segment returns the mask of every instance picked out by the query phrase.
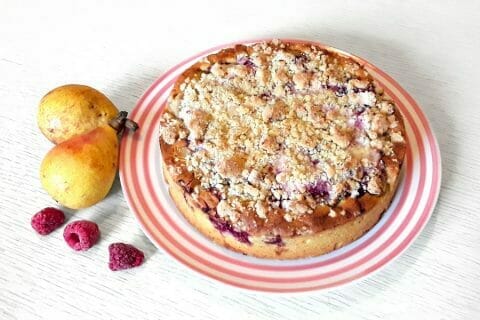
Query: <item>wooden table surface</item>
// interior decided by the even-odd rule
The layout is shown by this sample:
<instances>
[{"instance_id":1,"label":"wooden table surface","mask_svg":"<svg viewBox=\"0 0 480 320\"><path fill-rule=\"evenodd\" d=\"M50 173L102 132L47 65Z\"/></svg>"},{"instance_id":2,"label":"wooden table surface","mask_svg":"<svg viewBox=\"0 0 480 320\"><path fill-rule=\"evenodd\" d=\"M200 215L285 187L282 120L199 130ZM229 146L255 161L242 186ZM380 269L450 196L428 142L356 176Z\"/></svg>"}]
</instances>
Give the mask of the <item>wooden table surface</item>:
<instances>
[{"instance_id":1,"label":"wooden table surface","mask_svg":"<svg viewBox=\"0 0 480 320\"><path fill-rule=\"evenodd\" d=\"M163 319L184 318L213 319L415 319L480 319L480 104L478 75L480 71L480 1L474 1L226 1L196 2L88 1L29 2L1 0L0 8L0 319ZM109 96L120 109L131 110L146 88L167 69L188 56L221 43L260 37L285 37L317 40L364 57L390 74L417 100L428 116L439 141L443 163L443 184L436 210L422 234L402 256L368 279L332 291L283 296L250 293L233 289L194 273L155 247L143 234L126 203L118 178L108 198L93 207L67 215L97 221L102 231L101 241L87 253L75 253L63 242L61 229L46 237L38 236L30 227L30 217L39 209L56 204L39 185L39 164L52 145L40 134L36 124L36 112L40 98L52 88L67 83L80 83L94 86ZM107 267L107 246L116 241L131 242L146 252L147 261L141 268L113 273Z\"/></svg>"}]
</instances>

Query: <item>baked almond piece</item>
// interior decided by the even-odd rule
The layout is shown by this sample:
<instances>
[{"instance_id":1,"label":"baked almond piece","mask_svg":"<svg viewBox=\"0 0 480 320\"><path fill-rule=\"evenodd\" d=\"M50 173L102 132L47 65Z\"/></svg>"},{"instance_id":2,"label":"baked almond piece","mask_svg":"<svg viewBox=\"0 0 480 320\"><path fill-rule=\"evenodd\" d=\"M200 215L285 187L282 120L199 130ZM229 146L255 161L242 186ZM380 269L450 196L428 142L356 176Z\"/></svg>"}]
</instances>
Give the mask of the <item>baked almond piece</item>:
<instances>
[{"instance_id":1,"label":"baked almond piece","mask_svg":"<svg viewBox=\"0 0 480 320\"><path fill-rule=\"evenodd\" d=\"M265 258L291 259L321 255L354 241L375 225L389 205L396 190L406 147L404 123L397 108L362 66L349 57L312 45L273 41L249 46L239 45L208 56L185 71L176 82L160 123L160 143L164 173L173 200L186 219L203 234L220 245L245 254Z\"/></svg>"}]
</instances>

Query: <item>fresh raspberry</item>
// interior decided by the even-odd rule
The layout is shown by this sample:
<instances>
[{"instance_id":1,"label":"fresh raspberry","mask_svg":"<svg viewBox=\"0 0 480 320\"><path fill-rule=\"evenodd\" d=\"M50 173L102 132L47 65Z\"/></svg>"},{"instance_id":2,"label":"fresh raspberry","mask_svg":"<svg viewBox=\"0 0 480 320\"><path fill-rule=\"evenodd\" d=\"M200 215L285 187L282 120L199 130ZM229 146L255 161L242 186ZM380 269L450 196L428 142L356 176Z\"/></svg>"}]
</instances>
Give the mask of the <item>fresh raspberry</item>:
<instances>
[{"instance_id":1,"label":"fresh raspberry","mask_svg":"<svg viewBox=\"0 0 480 320\"><path fill-rule=\"evenodd\" d=\"M139 266L143 263L144 259L144 253L138 249L131 245L123 243L114 243L109 246L109 268L113 271L127 269Z\"/></svg>"},{"instance_id":2,"label":"fresh raspberry","mask_svg":"<svg viewBox=\"0 0 480 320\"><path fill-rule=\"evenodd\" d=\"M31 225L34 230L38 233L42 235L46 235L50 233L56 229L64 223L65 219L65 215L61 210L51 207L47 207L38 212L34 215L31 220Z\"/></svg>"},{"instance_id":3,"label":"fresh raspberry","mask_svg":"<svg viewBox=\"0 0 480 320\"><path fill-rule=\"evenodd\" d=\"M90 221L84 220L80 220L71 223L66 226L64 230L64 238L68 245L73 249L77 251L83 251L87 250L97 243L100 235L99 229L96 223Z\"/></svg>"}]
</instances>

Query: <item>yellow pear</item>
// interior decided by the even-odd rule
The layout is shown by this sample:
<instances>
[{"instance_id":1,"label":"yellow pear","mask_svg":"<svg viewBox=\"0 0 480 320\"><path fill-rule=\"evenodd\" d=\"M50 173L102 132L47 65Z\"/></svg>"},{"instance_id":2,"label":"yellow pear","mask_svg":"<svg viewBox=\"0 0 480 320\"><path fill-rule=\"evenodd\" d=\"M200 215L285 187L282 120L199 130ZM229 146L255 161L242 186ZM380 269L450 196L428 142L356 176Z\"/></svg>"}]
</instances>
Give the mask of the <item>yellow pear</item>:
<instances>
[{"instance_id":1,"label":"yellow pear","mask_svg":"<svg viewBox=\"0 0 480 320\"><path fill-rule=\"evenodd\" d=\"M114 104L102 93L95 89L88 86L75 84L69 84L54 89L45 95L42 99L39 106L37 117L38 125L43 134L51 141L57 144L67 140L76 135L84 134L102 125L106 125L112 119L117 115L118 111Z\"/></svg>"},{"instance_id":2,"label":"yellow pear","mask_svg":"<svg viewBox=\"0 0 480 320\"><path fill-rule=\"evenodd\" d=\"M75 136L58 144L49 151L43 160L40 170L41 183L50 196L64 206L69 208L76 209L88 207L104 199L111 187L117 172L119 147L118 142L117 131L107 124L96 128L84 134Z\"/></svg>"}]
</instances>

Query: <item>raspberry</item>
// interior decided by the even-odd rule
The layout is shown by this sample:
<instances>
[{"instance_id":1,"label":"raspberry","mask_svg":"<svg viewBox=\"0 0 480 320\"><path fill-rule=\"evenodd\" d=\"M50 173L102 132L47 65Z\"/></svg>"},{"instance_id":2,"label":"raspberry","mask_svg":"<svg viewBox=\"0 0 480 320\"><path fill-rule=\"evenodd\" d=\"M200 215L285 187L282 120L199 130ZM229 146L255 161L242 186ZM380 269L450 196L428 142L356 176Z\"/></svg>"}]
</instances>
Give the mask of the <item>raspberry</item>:
<instances>
[{"instance_id":1,"label":"raspberry","mask_svg":"<svg viewBox=\"0 0 480 320\"><path fill-rule=\"evenodd\" d=\"M330 187L329 183L323 180L318 180L316 183L311 185L307 187L308 192L310 192L312 196L317 196L323 199L325 199L329 198L330 194Z\"/></svg>"},{"instance_id":2,"label":"raspberry","mask_svg":"<svg viewBox=\"0 0 480 320\"><path fill-rule=\"evenodd\" d=\"M31 220L31 225L34 230L38 233L42 235L46 235L50 233L56 229L64 223L65 219L65 215L61 210L51 207L47 207L38 212L34 215Z\"/></svg>"},{"instance_id":3,"label":"raspberry","mask_svg":"<svg viewBox=\"0 0 480 320\"><path fill-rule=\"evenodd\" d=\"M144 253L138 249L131 245L122 243L114 243L109 246L109 268L113 271L127 269L139 266L143 263L144 257Z\"/></svg>"},{"instance_id":4,"label":"raspberry","mask_svg":"<svg viewBox=\"0 0 480 320\"><path fill-rule=\"evenodd\" d=\"M99 229L96 223L90 221L84 220L80 220L71 223L66 226L64 230L64 238L68 245L73 249L77 251L83 251L87 250L97 243L100 235Z\"/></svg>"},{"instance_id":5,"label":"raspberry","mask_svg":"<svg viewBox=\"0 0 480 320\"><path fill-rule=\"evenodd\" d=\"M228 232L229 233L240 242L245 243L251 244L248 233L244 231L238 231L234 229L232 225L228 222L225 221L217 216L209 216L209 218L212 223L216 229L222 233Z\"/></svg>"}]
</instances>

